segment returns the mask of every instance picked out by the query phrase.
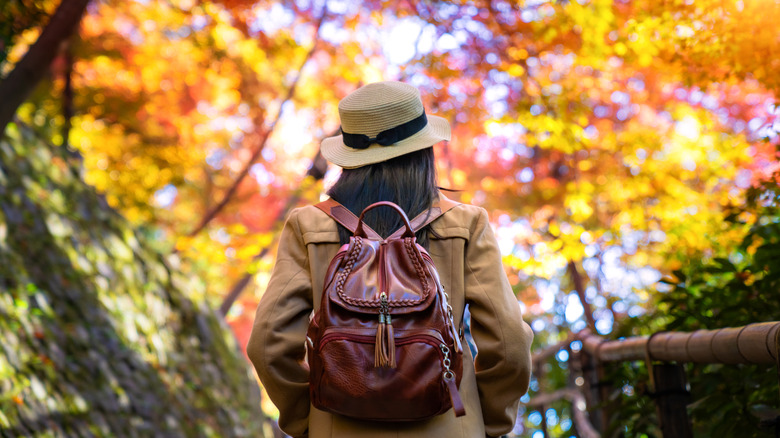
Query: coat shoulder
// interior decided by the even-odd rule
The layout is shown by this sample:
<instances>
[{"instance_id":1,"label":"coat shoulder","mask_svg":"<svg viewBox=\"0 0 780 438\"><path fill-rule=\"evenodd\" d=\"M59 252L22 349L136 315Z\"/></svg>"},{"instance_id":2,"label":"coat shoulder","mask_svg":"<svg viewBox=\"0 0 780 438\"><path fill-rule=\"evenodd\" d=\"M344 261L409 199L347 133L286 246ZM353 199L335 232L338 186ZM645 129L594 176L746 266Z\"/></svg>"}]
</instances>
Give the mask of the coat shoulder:
<instances>
[{"instance_id":1,"label":"coat shoulder","mask_svg":"<svg viewBox=\"0 0 780 438\"><path fill-rule=\"evenodd\" d=\"M460 237L469 240L481 218L488 219L487 211L481 207L469 204L458 204L433 222L430 225L434 232L444 237Z\"/></svg>"},{"instance_id":2,"label":"coat shoulder","mask_svg":"<svg viewBox=\"0 0 780 438\"><path fill-rule=\"evenodd\" d=\"M295 208L289 213L288 220L296 219L302 231L334 231L337 229L335 221L332 219L325 213L314 205L308 205Z\"/></svg>"},{"instance_id":3,"label":"coat shoulder","mask_svg":"<svg viewBox=\"0 0 780 438\"><path fill-rule=\"evenodd\" d=\"M313 205L308 205L293 209L290 213L287 220L296 224L299 232L305 243L314 243L339 242L338 230L336 222L320 209Z\"/></svg>"}]
</instances>

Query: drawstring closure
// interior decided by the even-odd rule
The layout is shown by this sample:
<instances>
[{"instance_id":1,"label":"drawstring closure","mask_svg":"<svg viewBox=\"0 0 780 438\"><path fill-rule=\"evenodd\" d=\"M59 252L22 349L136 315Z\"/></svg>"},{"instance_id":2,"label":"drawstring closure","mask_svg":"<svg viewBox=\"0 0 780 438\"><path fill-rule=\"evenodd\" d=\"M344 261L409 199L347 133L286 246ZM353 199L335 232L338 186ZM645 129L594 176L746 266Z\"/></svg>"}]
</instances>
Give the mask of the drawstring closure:
<instances>
[{"instance_id":1,"label":"drawstring closure","mask_svg":"<svg viewBox=\"0 0 780 438\"><path fill-rule=\"evenodd\" d=\"M380 296L379 324L377 330L375 345L375 367L383 367L396 368L394 333L391 317L389 311L389 306L386 293L382 292Z\"/></svg>"}]
</instances>

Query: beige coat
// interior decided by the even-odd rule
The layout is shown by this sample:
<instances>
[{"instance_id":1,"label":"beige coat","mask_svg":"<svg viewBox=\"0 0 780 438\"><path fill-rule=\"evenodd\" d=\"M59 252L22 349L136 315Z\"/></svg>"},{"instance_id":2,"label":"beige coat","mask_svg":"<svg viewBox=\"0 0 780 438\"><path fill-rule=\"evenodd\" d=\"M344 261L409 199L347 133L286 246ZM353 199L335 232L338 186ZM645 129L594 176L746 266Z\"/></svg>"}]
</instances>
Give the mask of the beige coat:
<instances>
[{"instance_id":1,"label":"beige coat","mask_svg":"<svg viewBox=\"0 0 780 438\"><path fill-rule=\"evenodd\" d=\"M310 405L308 390L308 370L303 365L305 334L312 309L318 309L327 266L340 247L336 223L313 205L291 211L282 232L276 264L267 288L259 304L247 351L268 394L280 411L279 424L283 431L295 437L330 437L339 438L362 437L471 437L498 436L510 432L515 422L519 399L527 391L531 369L530 345L534 335L522 318L521 311L503 269L497 243L485 210L479 207L464 204L455 207L430 224L438 238L431 235L430 252L445 288L449 292L457 326L461 321L465 305L469 305L471 316L471 332L479 353L473 361L468 348L464 348L464 373L460 389L466 411L465 417L456 418L452 410L431 420L406 424L362 422L319 411Z\"/></svg>"}]
</instances>

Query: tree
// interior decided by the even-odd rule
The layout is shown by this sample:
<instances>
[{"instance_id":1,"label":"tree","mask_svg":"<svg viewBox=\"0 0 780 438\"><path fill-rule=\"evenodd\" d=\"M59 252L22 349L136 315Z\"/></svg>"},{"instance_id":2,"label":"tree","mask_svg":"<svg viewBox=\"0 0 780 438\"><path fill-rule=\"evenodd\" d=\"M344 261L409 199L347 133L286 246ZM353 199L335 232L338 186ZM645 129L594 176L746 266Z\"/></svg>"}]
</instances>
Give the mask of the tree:
<instances>
[{"instance_id":1,"label":"tree","mask_svg":"<svg viewBox=\"0 0 780 438\"><path fill-rule=\"evenodd\" d=\"M90 9L75 47L73 143L83 154L87 179L135 224L147 224L165 250L177 250L184 268L208 284L214 303L229 304L243 284L254 285L256 293L233 307L227 318L245 325L273 265L274 237L288 208L316 201L336 172L323 172L323 180L302 177L312 165L320 139L339 127L335 104L360 83L401 78L421 88L427 110L450 119L454 140L438 147L441 185L462 190L453 196L488 208L501 240L509 275L537 330L539 344L552 343L588 323L603 333L633 331L632 319L651 310L664 294L653 287L657 280L698 260L727 256L746 237L751 225L721 219L749 202L748 189L776 164L779 83L776 75L779 43L771 25L780 17L780 6L755 2L700 2L583 0L564 2L399 2L209 1L173 0L169 2L104 2ZM45 93L36 94L17 116L43 132L60 109L50 101L65 85L55 78ZM552 376L545 388L554 390L561 380ZM663 319L653 319L648 328L662 328ZM562 367L545 375L563 376Z\"/></svg>"},{"instance_id":2,"label":"tree","mask_svg":"<svg viewBox=\"0 0 780 438\"><path fill-rule=\"evenodd\" d=\"M61 43L67 40L79 23L89 1L90 0L63 0L35 43L9 74L0 83L0 137L5 131L6 125L10 122L17 109L27 98L33 89L44 76L49 66L56 55Z\"/></svg>"}]
</instances>

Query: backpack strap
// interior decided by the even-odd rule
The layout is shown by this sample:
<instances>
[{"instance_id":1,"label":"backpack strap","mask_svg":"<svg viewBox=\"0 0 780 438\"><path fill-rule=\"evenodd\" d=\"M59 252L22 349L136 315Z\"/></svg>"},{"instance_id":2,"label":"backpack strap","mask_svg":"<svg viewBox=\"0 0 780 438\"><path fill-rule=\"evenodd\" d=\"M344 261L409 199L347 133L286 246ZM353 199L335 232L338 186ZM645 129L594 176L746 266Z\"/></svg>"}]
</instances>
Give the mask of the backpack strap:
<instances>
[{"instance_id":1,"label":"backpack strap","mask_svg":"<svg viewBox=\"0 0 780 438\"><path fill-rule=\"evenodd\" d=\"M359 221L358 217L345 207L333 199L330 198L314 205L333 219L353 233L356 231ZM449 199L440 193L440 199L429 209L424 211L410 221L413 230L416 232L423 228L460 203ZM363 230L369 239L374 240L384 240L379 234L364 223ZM406 230L405 225L389 236L387 240L401 238Z\"/></svg>"},{"instance_id":2,"label":"backpack strap","mask_svg":"<svg viewBox=\"0 0 780 438\"><path fill-rule=\"evenodd\" d=\"M454 207L461 204L446 197L442 194L440 194L440 199L429 209L423 212L410 221L413 230L416 232L423 228L435 220ZM406 227L402 227L387 238L389 239L387 240L400 238L405 233Z\"/></svg>"},{"instance_id":3,"label":"backpack strap","mask_svg":"<svg viewBox=\"0 0 780 438\"><path fill-rule=\"evenodd\" d=\"M315 206L321 210L337 222L346 228L354 234L357 228L359 221L358 217L354 215L351 211L330 197L328 200L315 204ZM372 240L384 240L377 232L370 228L367 224L363 224L363 230L368 238Z\"/></svg>"}]
</instances>

